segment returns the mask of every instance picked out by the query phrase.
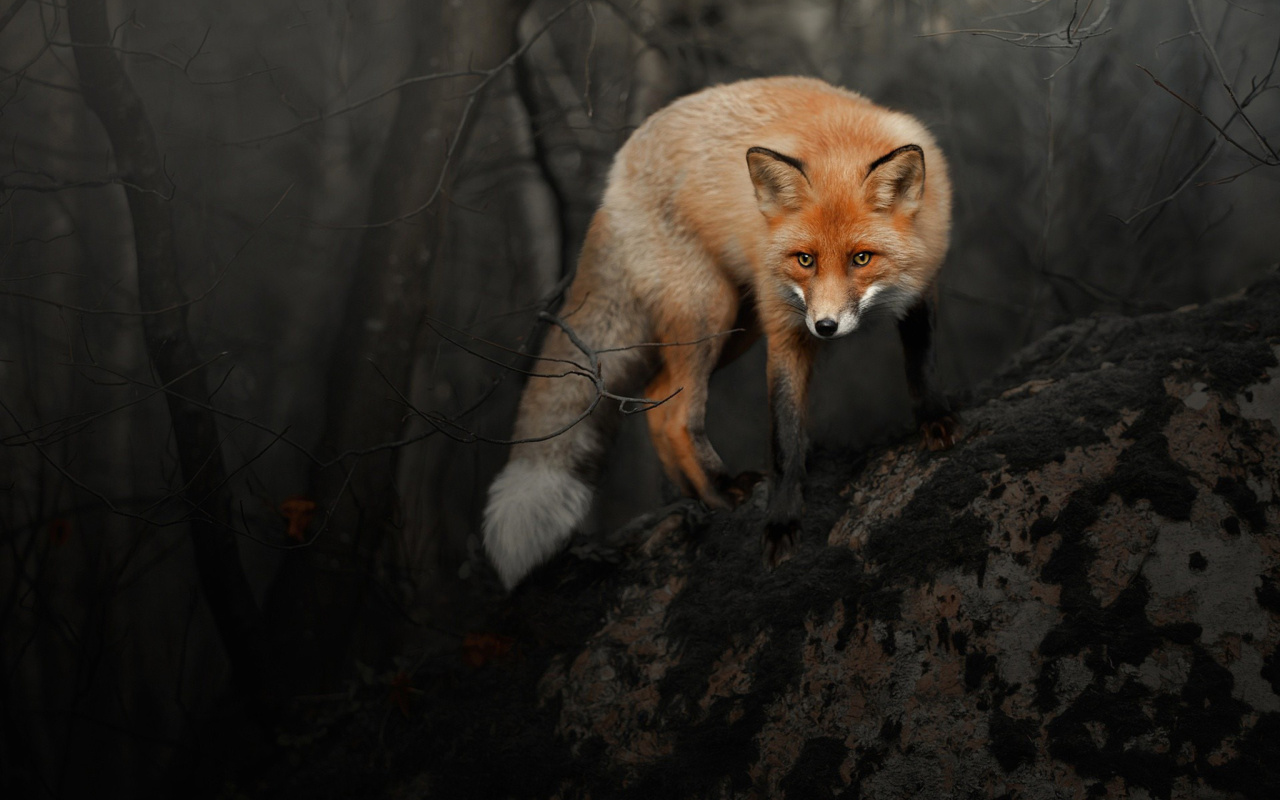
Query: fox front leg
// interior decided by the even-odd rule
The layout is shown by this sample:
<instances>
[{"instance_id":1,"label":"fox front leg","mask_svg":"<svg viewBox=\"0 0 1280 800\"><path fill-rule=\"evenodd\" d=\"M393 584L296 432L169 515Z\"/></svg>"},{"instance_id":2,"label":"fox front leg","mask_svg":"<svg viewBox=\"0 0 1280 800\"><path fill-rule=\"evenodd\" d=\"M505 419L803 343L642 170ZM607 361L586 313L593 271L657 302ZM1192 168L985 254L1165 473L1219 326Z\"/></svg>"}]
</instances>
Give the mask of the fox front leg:
<instances>
[{"instance_id":1,"label":"fox front leg","mask_svg":"<svg viewBox=\"0 0 1280 800\"><path fill-rule=\"evenodd\" d=\"M906 375L916 421L921 433L924 446L933 451L948 449L954 445L960 434L960 426L946 399L937 388L934 372L933 334L935 323L934 299L927 295L916 302L897 324L904 351Z\"/></svg>"},{"instance_id":2,"label":"fox front leg","mask_svg":"<svg viewBox=\"0 0 1280 800\"><path fill-rule=\"evenodd\" d=\"M807 396L813 358L813 344L804 329L791 329L768 337L768 378L772 417L772 444L773 478L762 545L764 563L771 568L788 558L795 546L803 510L802 486L805 475L805 460L808 444L806 425Z\"/></svg>"}]
</instances>

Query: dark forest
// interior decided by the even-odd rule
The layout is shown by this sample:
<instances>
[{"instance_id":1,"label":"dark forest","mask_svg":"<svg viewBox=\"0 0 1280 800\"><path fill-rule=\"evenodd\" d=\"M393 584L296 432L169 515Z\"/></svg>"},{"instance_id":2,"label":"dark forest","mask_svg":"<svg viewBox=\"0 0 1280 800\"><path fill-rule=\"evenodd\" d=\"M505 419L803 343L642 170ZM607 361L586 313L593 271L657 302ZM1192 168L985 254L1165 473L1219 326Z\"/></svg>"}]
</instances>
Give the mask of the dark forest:
<instances>
[{"instance_id":1,"label":"dark forest","mask_svg":"<svg viewBox=\"0 0 1280 800\"><path fill-rule=\"evenodd\" d=\"M572 563L508 597L486 559L479 532L487 488L504 462L525 371L571 276L615 153L643 120L676 98L715 84L774 74L817 76L921 119L948 157L954 196L951 245L938 282L937 361L942 386L960 409L1036 397L1046 382L1126 364L1121 339L1150 334L1174 342L1173 322L1127 328L1115 321L1204 314L1182 351L1152 344L1152 351L1225 375L1221 359L1192 349L1225 329L1239 347L1239 377L1162 379L1211 393L1242 420L1274 362L1276 305L1243 304L1240 312L1186 311L1270 282L1280 263L1280 5L1273 0L386 0L0 0L0 794L9 798L326 796L468 796L460 770L485 771L479 756L439 756L440 748L511 685L558 663L571 690L587 622L635 598L616 588L616 556L592 557L592 537L679 524L712 537L680 558L691 583L723 547L727 518L676 500L637 413L622 425ZM887 447L916 448L895 327L879 322L821 350L810 405L812 523L839 529L847 481ZM1235 689L1237 751L1262 764L1272 752L1249 736L1280 719L1280 574L1278 453L1270 451L1232 479L1183 462L1174 472L1199 480L1270 559L1220 578L1245 583L1267 621L1235 654L1276 688L1268 700ZM1091 796L1172 796L1201 779L1221 796L1251 796L1277 773L1214 773L1197 733L1169 785L1123 765L1102 767L1054 743L1072 717L1043 698L1035 725L1001 700L1019 693L1009 676L977 733L1004 774L1038 769L1041 757L1071 764ZM759 344L712 378L707 432L732 472L768 467L770 422L763 347ZM699 797L836 796L803 776L821 773L870 797L898 797L842 753L854 741L829 732L798 744L789 780L745 765L682 790ZM676 789L627 759L576 746L564 751L597 765L581 786L565 773L525 787L480 781L474 796L675 796ZM989 479L983 430L1016 430L1025 439L992 451L1013 464L1025 441L1137 418L1106 416L1102 389L1070 394L1071 408L1038 428L976 410L953 457ZM810 536L787 597L821 598L838 566L816 560L822 534ZM1198 513L1113 481L1096 499L1197 524ZM856 558L924 571L950 567L984 576L964 547L921 563L877 554L875 532ZM1211 625L1184 641L1156 620L1133 632L1195 651L1189 670L1212 670ZM692 605L667 614L672 640L703 642L715 626ZM734 627L732 645L765 686L760 646L763 628ZM950 794L916 787L921 796L1043 796L1009 781ZM419 780L410 747L385 744L396 737L436 751ZM673 744L672 748L765 748L759 739ZM1071 495L1046 536L1066 549ZM871 580L857 613L887 620ZM1067 669L1049 637L1020 643ZM737 568L759 572L758 541L748 537ZM891 749L902 744L888 716L874 726ZM918 456L921 482L952 467ZM1173 432L1147 439L1129 440L1180 452ZM1091 560L1110 553L1083 522ZM344 757L360 767L322 788ZM1044 724L1044 752L1023 751ZM1255 422L1275 442L1276 415ZM385 784L352 780L386 768Z\"/></svg>"}]
</instances>

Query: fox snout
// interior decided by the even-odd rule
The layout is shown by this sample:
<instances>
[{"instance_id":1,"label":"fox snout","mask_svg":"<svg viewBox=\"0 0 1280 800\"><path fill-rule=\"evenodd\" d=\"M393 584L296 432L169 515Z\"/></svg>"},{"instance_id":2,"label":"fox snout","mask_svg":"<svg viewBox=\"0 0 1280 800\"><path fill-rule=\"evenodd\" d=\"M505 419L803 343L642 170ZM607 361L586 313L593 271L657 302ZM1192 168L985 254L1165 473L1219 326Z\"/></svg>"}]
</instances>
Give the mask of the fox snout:
<instances>
[{"instance_id":1,"label":"fox snout","mask_svg":"<svg viewBox=\"0 0 1280 800\"><path fill-rule=\"evenodd\" d=\"M814 297L811 302L805 302L805 323L811 334L822 339L831 339L844 336L857 330L868 314L877 310L886 311L900 318L907 307L917 299L919 292L902 286L881 281L868 286L857 298L824 303L822 297Z\"/></svg>"},{"instance_id":2,"label":"fox snout","mask_svg":"<svg viewBox=\"0 0 1280 800\"><path fill-rule=\"evenodd\" d=\"M850 307L835 310L810 307L805 317L806 326L813 335L823 339L833 339L852 333L859 326L860 316L856 302Z\"/></svg>"}]
</instances>

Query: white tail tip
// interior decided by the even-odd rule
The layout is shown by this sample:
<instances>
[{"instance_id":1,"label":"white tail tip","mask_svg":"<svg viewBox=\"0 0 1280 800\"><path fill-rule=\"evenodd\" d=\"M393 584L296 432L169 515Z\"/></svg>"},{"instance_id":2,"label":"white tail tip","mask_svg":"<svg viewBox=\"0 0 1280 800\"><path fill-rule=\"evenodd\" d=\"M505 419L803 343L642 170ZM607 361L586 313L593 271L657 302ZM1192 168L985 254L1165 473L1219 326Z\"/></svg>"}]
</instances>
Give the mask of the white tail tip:
<instances>
[{"instance_id":1,"label":"white tail tip","mask_svg":"<svg viewBox=\"0 0 1280 800\"><path fill-rule=\"evenodd\" d=\"M534 568L548 559L570 538L575 527L585 518L590 506L592 492L589 486L566 471L549 467L532 461L511 461L498 475L490 488L483 521L483 540L485 548L505 587L510 590Z\"/></svg>"}]
</instances>

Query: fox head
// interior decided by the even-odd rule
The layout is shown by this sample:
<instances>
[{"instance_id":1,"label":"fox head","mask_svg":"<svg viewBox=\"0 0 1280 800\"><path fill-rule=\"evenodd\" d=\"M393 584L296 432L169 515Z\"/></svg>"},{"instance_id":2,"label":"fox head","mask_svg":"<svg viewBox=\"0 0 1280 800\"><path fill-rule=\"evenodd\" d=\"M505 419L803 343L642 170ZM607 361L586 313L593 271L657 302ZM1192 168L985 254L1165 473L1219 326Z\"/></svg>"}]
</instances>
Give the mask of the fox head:
<instances>
[{"instance_id":1,"label":"fox head","mask_svg":"<svg viewBox=\"0 0 1280 800\"><path fill-rule=\"evenodd\" d=\"M853 159L829 157L814 165L760 146L747 150L747 161L758 205L769 226L768 270L776 280L776 289L787 310L795 313L814 336L833 339L856 330L870 310L881 308L902 316L931 282L946 246L945 219L940 247L934 224L924 212L926 172L924 150L917 144L903 144L868 163L850 164Z\"/></svg>"}]
</instances>

